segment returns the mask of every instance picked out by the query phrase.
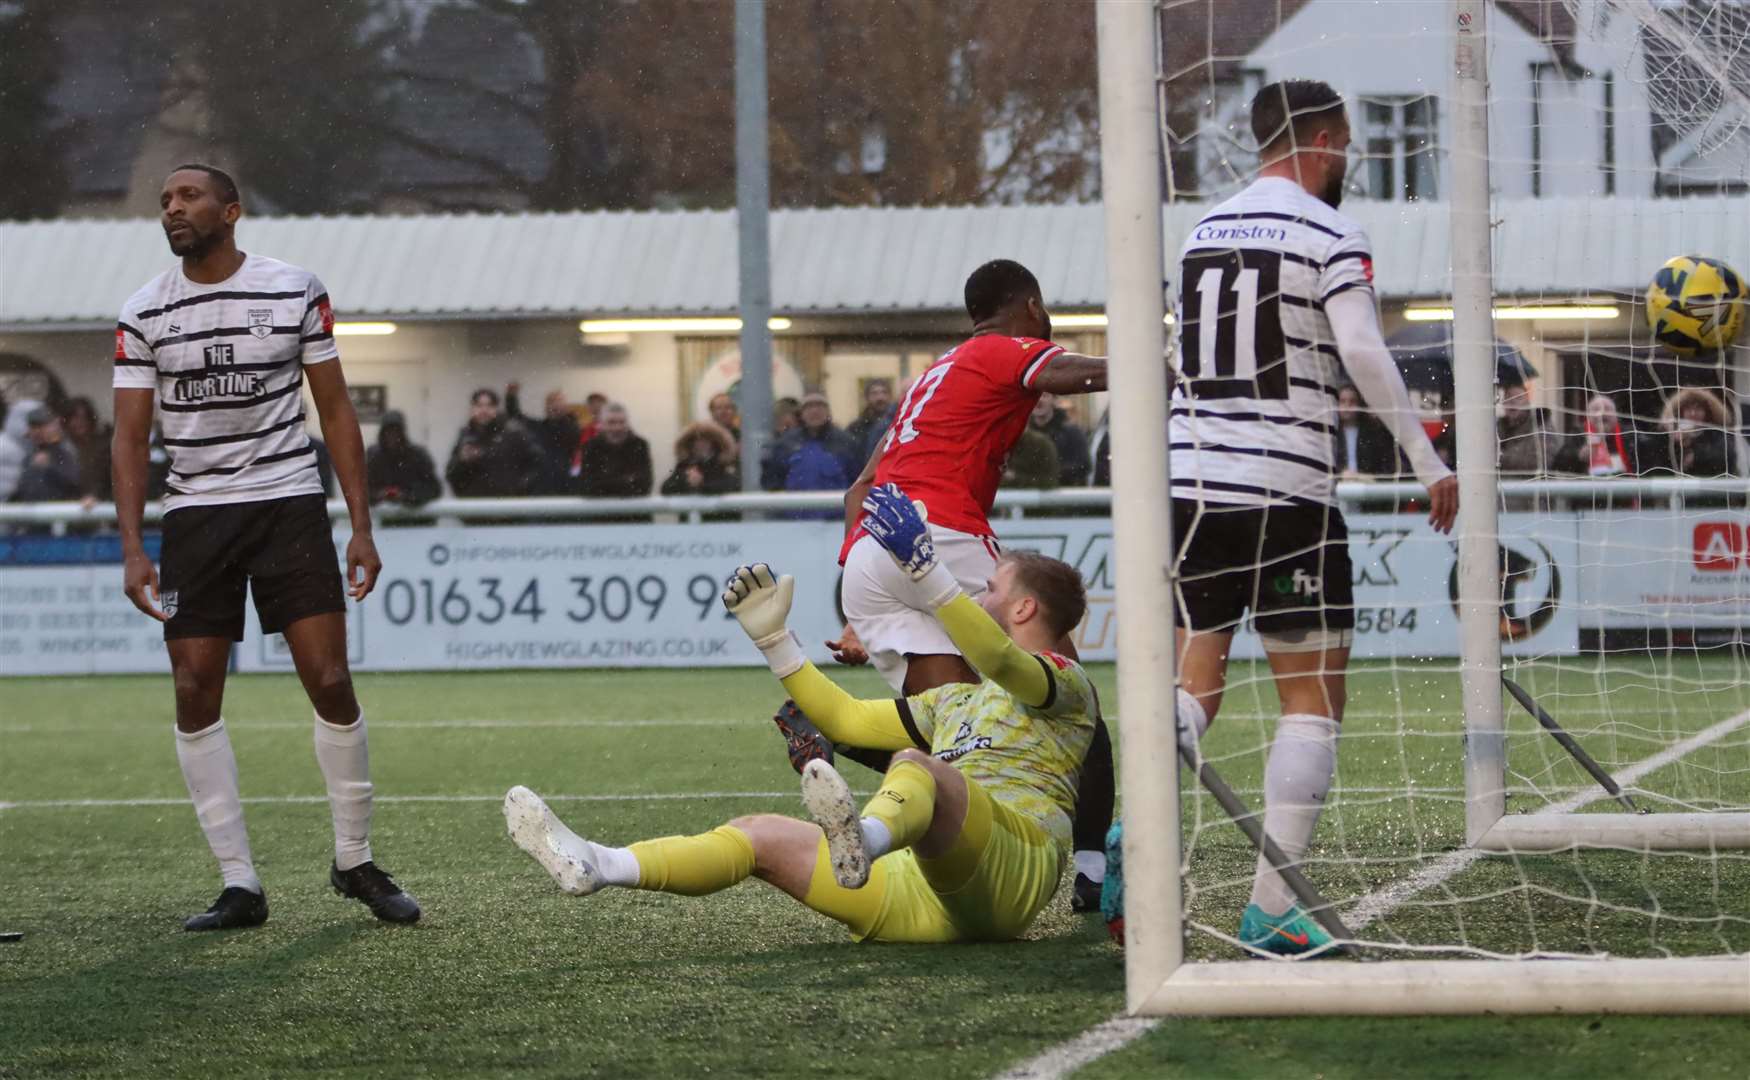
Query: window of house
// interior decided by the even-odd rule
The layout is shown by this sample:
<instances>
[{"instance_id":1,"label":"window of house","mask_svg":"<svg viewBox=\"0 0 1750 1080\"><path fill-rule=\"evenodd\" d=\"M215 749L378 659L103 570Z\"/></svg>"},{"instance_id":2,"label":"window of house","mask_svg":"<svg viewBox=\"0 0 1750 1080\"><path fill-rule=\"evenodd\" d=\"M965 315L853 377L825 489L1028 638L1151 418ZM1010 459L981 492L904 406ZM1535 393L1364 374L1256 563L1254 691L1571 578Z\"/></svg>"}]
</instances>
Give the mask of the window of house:
<instances>
[{"instance_id":1,"label":"window of house","mask_svg":"<svg viewBox=\"0 0 1750 1080\"><path fill-rule=\"evenodd\" d=\"M1365 157L1363 167L1369 196L1378 199L1396 201L1428 200L1438 198L1439 154L1438 146L1437 99L1429 94L1411 97L1368 98L1363 101L1361 130L1354 135Z\"/></svg>"}]
</instances>

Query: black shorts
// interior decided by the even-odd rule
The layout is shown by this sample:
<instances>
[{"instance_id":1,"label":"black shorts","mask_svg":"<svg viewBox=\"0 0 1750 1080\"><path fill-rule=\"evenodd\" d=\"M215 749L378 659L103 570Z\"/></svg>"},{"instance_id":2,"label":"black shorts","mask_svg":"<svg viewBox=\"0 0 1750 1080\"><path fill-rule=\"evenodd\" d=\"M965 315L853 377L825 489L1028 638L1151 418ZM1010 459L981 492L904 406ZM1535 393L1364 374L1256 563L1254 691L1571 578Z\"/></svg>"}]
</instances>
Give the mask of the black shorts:
<instances>
[{"instance_id":1,"label":"black shorts","mask_svg":"<svg viewBox=\"0 0 1750 1080\"><path fill-rule=\"evenodd\" d=\"M165 516L160 564L160 602L166 614L165 640L195 637L243 638L245 589L252 591L263 632L276 633L304 617L345 611L343 578L336 554L324 495L310 494L265 501L179 508Z\"/></svg>"},{"instance_id":2,"label":"black shorts","mask_svg":"<svg viewBox=\"0 0 1750 1080\"><path fill-rule=\"evenodd\" d=\"M1307 505L1264 507L1200 503L1174 498L1173 503L1174 543L1181 556L1179 602L1175 606L1175 624L1202 631L1235 631L1248 610L1258 633L1353 629L1353 585L1347 531L1341 512L1333 507Z\"/></svg>"}]
</instances>

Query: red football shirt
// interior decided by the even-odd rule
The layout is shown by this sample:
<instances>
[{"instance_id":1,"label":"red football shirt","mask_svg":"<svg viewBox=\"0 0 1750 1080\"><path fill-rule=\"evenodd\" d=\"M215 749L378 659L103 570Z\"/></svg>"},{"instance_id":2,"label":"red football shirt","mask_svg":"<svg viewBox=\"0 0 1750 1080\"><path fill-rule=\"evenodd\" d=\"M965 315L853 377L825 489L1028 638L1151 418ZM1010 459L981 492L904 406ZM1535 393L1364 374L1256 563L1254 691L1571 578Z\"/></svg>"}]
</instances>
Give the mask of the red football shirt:
<instances>
[{"instance_id":1,"label":"red football shirt","mask_svg":"<svg viewBox=\"0 0 1750 1080\"><path fill-rule=\"evenodd\" d=\"M943 356L917 379L900 404L883 442L874 484L896 483L912 499L925 503L930 523L976 535L991 534L988 517L1007 457L1022 434L1041 392L1033 386L1038 375L1063 347L1038 339L985 334L973 337ZM847 537L840 559L862 531L860 526Z\"/></svg>"}]
</instances>

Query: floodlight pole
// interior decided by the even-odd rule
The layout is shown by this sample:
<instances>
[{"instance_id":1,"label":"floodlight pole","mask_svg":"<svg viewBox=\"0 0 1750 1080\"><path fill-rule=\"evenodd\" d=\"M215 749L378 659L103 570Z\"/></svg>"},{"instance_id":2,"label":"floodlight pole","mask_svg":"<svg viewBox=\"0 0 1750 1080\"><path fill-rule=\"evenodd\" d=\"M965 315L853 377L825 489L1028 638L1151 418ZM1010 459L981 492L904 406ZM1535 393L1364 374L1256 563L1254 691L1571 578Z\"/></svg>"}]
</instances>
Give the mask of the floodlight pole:
<instances>
[{"instance_id":1,"label":"floodlight pole","mask_svg":"<svg viewBox=\"0 0 1750 1080\"><path fill-rule=\"evenodd\" d=\"M738 400L742 423L740 456L743 491L760 491L760 465L772 431L772 349L770 319L768 90L764 0L735 0L735 131L739 278L740 347L741 375Z\"/></svg>"},{"instance_id":2,"label":"floodlight pole","mask_svg":"<svg viewBox=\"0 0 1750 1080\"><path fill-rule=\"evenodd\" d=\"M1501 696L1500 571L1496 432L1494 422L1495 351L1492 318L1492 272L1488 142L1487 3L1483 0L1456 0L1451 6L1454 36L1451 234L1454 322L1452 327L1455 425L1460 502L1458 521L1458 612L1460 628L1462 701L1465 729L1466 837L1475 844L1505 814L1505 711Z\"/></svg>"},{"instance_id":3,"label":"floodlight pole","mask_svg":"<svg viewBox=\"0 0 1750 1080\"><path fill-rule=\"evenodd\" d=\"M1156 108L1158 23L1155 4L1130 0L1099 0L1097 11L1101 162L1106 251L1113 483L1113 538L1116 562L1118 695L1122 745L1127 1007L1135 1012L1183 962L1177 741L1175 735L1176 652L1172 627L1172 540L1166 452L1167 382L1165 367L1161 169Z\"/></svg>"}]
</instances>

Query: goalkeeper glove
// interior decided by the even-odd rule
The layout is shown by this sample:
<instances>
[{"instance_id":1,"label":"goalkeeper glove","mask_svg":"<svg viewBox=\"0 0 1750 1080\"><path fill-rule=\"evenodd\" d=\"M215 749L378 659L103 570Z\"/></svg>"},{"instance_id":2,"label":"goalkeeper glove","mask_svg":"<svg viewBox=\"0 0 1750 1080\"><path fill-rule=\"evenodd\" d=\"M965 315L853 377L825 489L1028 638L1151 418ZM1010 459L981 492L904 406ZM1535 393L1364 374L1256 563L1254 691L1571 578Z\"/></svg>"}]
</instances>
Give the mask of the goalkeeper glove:
<instances>
[{"instance_id":1,"label":"goalkeeper glove","mask_svg":"<svg viewBox=\"0 0 1750 1080\"><path fill-rule=\"evenodd\" d=\"M926 509L923 504L911 501L895 483L872 488L863 501L865 530L888 552L916 586L909 596L900 597L910 606L932 612L960 595L961 590L953 575L937 560L933 541L927 525Z\"/></svg>"},{"instance_id":2,"label":"goalkeeper glove","mask_svg":"<svg viewBox=\"0 0 1750 1080\"><path fill-rule=\"evenodd\" d=\"M764 656L773 674L781 679L799 670L806 662L800 643L785 625L794 592L794 580L792 576L775 577L767 564L738 567L730 576L722 596L723 603Z\"/></svg>"}]
</instances>

